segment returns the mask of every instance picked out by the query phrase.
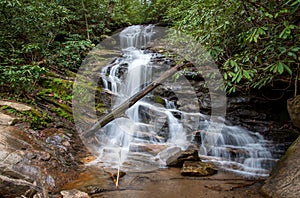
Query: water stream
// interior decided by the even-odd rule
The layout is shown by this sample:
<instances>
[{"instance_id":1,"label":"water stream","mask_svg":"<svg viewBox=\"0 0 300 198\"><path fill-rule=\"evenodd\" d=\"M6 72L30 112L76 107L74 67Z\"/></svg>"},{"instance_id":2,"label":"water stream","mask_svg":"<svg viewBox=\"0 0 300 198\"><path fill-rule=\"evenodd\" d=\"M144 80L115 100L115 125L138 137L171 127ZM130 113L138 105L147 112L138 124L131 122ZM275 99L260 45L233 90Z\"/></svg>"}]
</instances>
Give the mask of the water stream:
<instances>
[{"instance_id":1,"label":"water stream","mask_svg":"<svg viewBox=\"0 0 300 198\"><path fill-rule=\"evenodd\" d=\"M271 148L271 142L264 140L263 136L256 132L252 132L238 126L223 126L222 133L215 133L207 130L209 125L218 125L218 123L211 123L210 117L199 112L186 112L178 110L174 101L171 101L165 98L159 103L153 99L153 95L149 94L133 106L127 110L123 118L116 119L104 127L102 133L98 134L98 138L102 145L99 149L99 154L98 163L105 167L117 167L120 163L123 170L132 171L144 171L153 170L161 167L165 167L167 158L180 150L192 148L198 150L201 158L205 161L209 161L219 165L224 169L247 175L262 176L267 176L276 160L272 157ZM143 49L155 33L152 24L148 26L132 26L127 28L120 33L120 43L122 50L122 56L116 58L113 62L102 69L101 75L105 89L113 92L117 96L114 100L113 107L117 106L144 87L153 80L164 70L170 67L167 63L159 66L155 60L164 56L157 53L153 53ZM203 144L203 140L208 137L215 138L215 143L209 147Z\"/></svg>"}]
</instances>

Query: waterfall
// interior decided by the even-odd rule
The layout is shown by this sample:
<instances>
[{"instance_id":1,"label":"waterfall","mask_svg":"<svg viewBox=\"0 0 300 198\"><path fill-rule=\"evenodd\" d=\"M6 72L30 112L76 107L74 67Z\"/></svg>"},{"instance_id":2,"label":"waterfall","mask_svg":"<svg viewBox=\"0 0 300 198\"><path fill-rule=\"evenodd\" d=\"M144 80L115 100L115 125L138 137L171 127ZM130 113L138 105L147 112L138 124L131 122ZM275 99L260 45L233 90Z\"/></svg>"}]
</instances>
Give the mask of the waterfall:
<instances>
[{"instance_id":1,"label":"waterfall","mask_svg":"<svg viewBox=\"0 0 300 198\"><path fill-rule=\"evenodd\" d=\"M155 32L153 30L154 25L142 26L138 25L134 25L127 28L120 33L120 38L121 48L124 49L132 47L139 48L141 48L146 47L147 43L151 41L151 38Z\"/></svg>"},{"instance_id":2,"label":"waterfall","mask_svg":"<svg viewBox=\"0 0 300 198\"><path fill-rule=\"evenodd\" d=\"M162 98L163 104L160 104L154 101L152 95L148 94L125 112L126 117L116 119L103 128L103 133L98 134L98 138L101 143L101 148L99 148L99 161L104 166L117 167L121 151L121 159L122 169L133 171L141 171L151 170L165 166L166 159L174 153L178 151L187 149L192 146L198 149L202 159L208 161L218 164L225 169L248 175L265 176L269 174L270 169L275 162L267 146L269 142L265 140L259 133L252 132L237 126L224 126L220 134L213 130L207 131L209 125L218 128L218 123L212 123L208 116L198 112L194 113L180 111L176 109L176 102ZM146 47L155 33L153 25L145 26L134 25L125 29L119 34L122 51L122 55L116 58L113 62L102 69L101 75L103 82L104 88L112 92L117 96L114 100L113 107L117 106L134 94L138 92L153 80L154 73L168 69L168 65L161 66L156 64L154 60L162 56L142 49ZM204 143L208 140L215 143L208 145Z\"/></svg>"}]
</instances>

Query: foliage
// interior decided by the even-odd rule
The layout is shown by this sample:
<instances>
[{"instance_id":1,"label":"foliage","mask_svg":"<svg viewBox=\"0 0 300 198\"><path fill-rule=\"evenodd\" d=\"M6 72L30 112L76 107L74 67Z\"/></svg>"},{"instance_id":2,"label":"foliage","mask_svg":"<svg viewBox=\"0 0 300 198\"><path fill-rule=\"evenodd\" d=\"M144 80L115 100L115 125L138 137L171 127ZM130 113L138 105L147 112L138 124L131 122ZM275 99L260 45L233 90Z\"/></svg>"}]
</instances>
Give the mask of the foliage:
<instances>
[{"instance_id":1,"label":"foliage","mask_svg":"<svg viewBox=\"0 0 300 198\"><path fill-rule=\"evenodd\" d=\"M151 0L151 3L144 3L144 8L143 6L144 11L142 11L143 15L142 16L144 23L159 23L171 25L171 19L170 21L168 17L165 16L168 14L168 10L172 9L172 7L177 5L178 4L177 1L171 0Z\"/></svg>"},{"instance_id":2,"label":"foliage","mask_svg":"<svg viewBox=\"0 0 300 198\"><path fill-rule=\"evenodd\" d=\"M38 81L41 74L45 73L45 69L42 67L37 66L39 65L23 65L19 67L17 66L4 66L0 67L0 86L4 88L5 88L7 92L8 90L12 93L16 93L23 94L27 92L30 92L34 90L34 86L37 82Z\"/></svg>"},{"instance_id":3,"label":"foliage","mask_svg":"<svg viewBox=\"0 0 300 198\"><path fill-rule=\"evenodd\" d=\"M54 110L54 111L57 115L66 119L70 121L74 120L73 119L72 115L71 115L59 107L55 109Z\"/></svg>"},{"instance_id":4,"label":"foliage","mask_svg":"<svg viewBox=\"0 0 300 198\"><path fill-rule=\"evenodd\" d=\"M67 41L66 41L62 43L58 43L55 47L56 54L53 56L48 57L48 62L52 64L57 65L61 68L64 69L69 69L73 71L77 71L77 70L80 66L83 59L87 54L92 47L93 45L90 40L78 39L71 39L67 38ZM79 35L76 36L80 37Z\"/></svg>"},{"instance_id":5,"label":"foliage","mask_svg":"<svg viewBox=\"0 0 300 198\"><path fill-rule=\"evenodd\" d=\"M164 23L169 24L182 31L195 37L207 50L212 56L223 73L228 92L262 87L271 84L279 78L295 78L297 60L300 47L299 14L300 0L271 1L263 0L237 0L184 0L180 1L162 0L56 0L49 1L42 0L1 0L0 5L0 74L0 90L17 94L30 94L36 87L41 75L48 69L54 69L66 74L68 69L76 72L87 52L101 40L105 34L110 34L119 28L133 24L156 23Z\"/></svg>"},{"instance_id":6,"label":"foliage","mask_svg":"<svg viewBox=\"0 0 300 198\"><path fill-rule=\"evenodd\" d=\"M39 0L25 1L27 0L2 0L0 3L0 63L1 68L0 87L2 91L8 91L14 94L29 94L36 88L39 77L49 68L62 71L71 70L76 72L87 53L96 43L100 42L102 35L109 33L123 25L127 25L138 21L138 16L134 17L139 11L141 4L135 4L139 1L126 1L102 0L57 0L53 1ZM113 10L109 8L112 4L116 4Z\"/></svg>"},{"instance_id":7,"label":"foliage","mask_svg":"<svg viewBox=\"0 0 300 198\"><path fill-rule=\"evenodd\" d=\"M40 85L41 83L41 88L38 93L39 96L48 96L52 97L57 100L64 103L71 103L72 97L72 90L73 82L71 81L65 80L58 78L52 78L48 77L47 79L42 79Z\"/></svg>"},{"instance_id":8,"label":"foliage","mask_svg":"<svg viewBox=\"0 0 300 198\"><path fill-rule=\"evenodd\" d=\"M213 0L185 0L179 2L169 9L168 15L168 19L172 21L175 27L180 30L192 35L205 46L215 60L224 74L224 78L226 81L226 88L228 92L233 92L237 90L248 90L251 88L260 88L270 84L275 80L284 75L290 77L295 74L297 67L297 58L299 51L300 34L299 29L299 13L300 0L270 1L259 1L255 0L239 1L227 0L229 1Z\"/></svg>"},{"instance_id":9,"label":"foliage","mask_svg":"<svg viewBox=\"0 0 300 198\"><path fill-rule=\"evenodd\" d=\"M125 23L125 25L140 24L157 23L164 22L166 13L171 4L172 0L153 0L149 1L145 0L115 0L115 10L118 12L114 12L113 17L113 18L116 23Z\"/></svg>"}]
</instances>

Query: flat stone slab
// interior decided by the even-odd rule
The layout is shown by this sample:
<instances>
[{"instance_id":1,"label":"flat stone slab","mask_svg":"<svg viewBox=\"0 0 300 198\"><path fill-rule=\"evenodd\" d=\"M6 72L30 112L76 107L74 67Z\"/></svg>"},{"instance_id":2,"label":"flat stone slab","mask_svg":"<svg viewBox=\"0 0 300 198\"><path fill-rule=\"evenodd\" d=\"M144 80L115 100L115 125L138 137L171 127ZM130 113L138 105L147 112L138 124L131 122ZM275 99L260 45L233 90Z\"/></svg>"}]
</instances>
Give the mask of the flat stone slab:
<instances>
[{"instance_id":1,"label":"flat stone slab","mask_svg":"<svg viewBox=\"0 0 300 198\"><path fill-rule=\"evenodd\" d=\"M0 125L4 126L8 126L13 124L16 119L16 118L10 116L2 113L0 111Z\"/></svg>"},{"instance_id":2,"label":"flat stone slab","mask_svg":"<svg viewBox=\"0 0 300 198\"><path fill-rule=\"evenodd\" d=\"M0 106L8 106L12 108L17 110L18 111L28 111L32 109L31 107L23 104L14 102L6 101L1 101L0 99Z\"/></svg>"}]
</instances>

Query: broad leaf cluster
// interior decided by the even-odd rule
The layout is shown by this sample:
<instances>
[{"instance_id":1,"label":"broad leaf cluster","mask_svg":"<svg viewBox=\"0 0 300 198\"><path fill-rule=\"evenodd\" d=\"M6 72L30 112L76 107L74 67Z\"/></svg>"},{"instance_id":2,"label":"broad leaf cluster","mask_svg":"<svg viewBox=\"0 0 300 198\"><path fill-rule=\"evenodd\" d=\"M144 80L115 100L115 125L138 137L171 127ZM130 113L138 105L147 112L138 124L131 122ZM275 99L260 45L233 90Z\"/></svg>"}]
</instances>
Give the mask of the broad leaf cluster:
<instances>
[{"instance_id":1,"label":"broad leaf cluster","mask_svg":"<svg viewBox=\"0 0 300 198\"><path fill-rule=\"evenodd\" d=\"M223 72L227 91L231 93L237 90L248 90L252 88L260 88L267 85L271 85L274 81L280 78L294 78L296 73L300 46L300 37L299 24L300 12L299 8L300 4L299 0L270 1L262 0L248 0L244 1L222 0L185 0L183 1L176 1L168 11L168 19L172 21L175 27L180 30L192 35L203 44L213 57Z\"/></svg>"}]
</instances>

